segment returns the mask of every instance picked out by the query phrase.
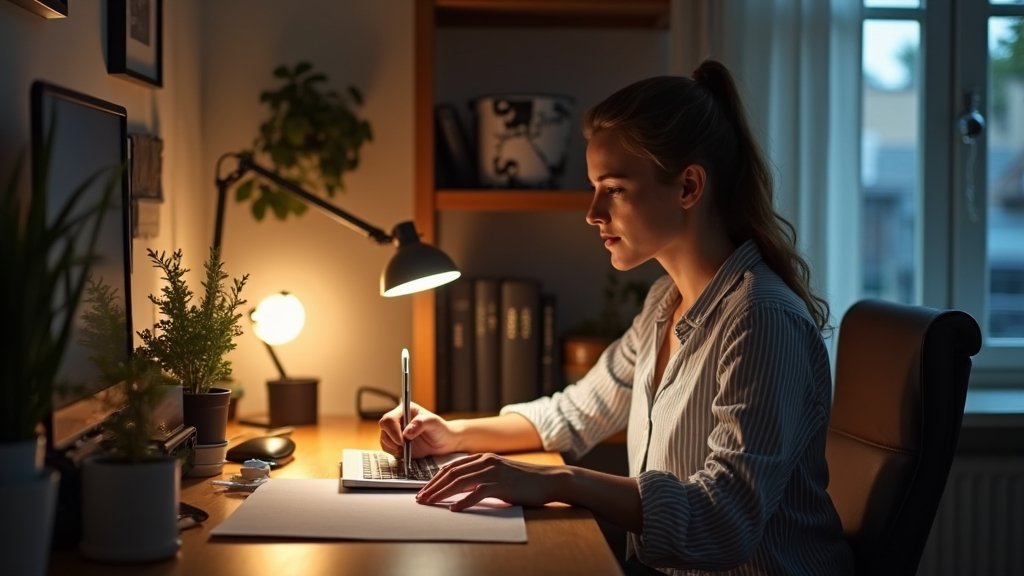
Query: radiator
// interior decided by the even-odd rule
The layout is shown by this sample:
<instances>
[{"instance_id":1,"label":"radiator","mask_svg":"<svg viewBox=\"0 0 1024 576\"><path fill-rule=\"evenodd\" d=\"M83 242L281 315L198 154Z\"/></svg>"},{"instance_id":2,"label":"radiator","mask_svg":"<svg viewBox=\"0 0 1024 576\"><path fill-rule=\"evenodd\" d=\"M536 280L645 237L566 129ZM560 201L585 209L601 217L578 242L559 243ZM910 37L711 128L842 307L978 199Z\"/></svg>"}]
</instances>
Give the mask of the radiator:
<instances>
[{"instance_id":1,"label":"radiator","mask_svg":"<svg viewBox=\"0 0 1024 576\"><path fill-rule=\"evenodd\" d=\"M958 455L953 465L918 571L918 576L1024 576L1024 455Z\"/></svg>"}]
</instances>

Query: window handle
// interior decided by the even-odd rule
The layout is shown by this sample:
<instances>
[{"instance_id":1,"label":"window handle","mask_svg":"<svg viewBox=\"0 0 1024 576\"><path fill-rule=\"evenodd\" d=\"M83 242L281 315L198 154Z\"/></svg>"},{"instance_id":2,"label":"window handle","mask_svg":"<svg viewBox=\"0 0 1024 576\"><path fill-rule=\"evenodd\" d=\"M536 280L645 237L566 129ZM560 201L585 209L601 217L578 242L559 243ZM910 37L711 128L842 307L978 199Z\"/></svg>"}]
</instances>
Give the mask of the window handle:
<instances>
[{"instance_id":1,"label":"window handle","mask_svg":"<svg viewBox=\"0 0 1024 576\"><path fill-rule=\"evenodd\" d=\"M958 126L962 141L968 148L968 152L965 169L965 184L964 188L965 204L971 222L977 222L979 218L976 204L975 191L975 166L977 162L977 151L978 141L985 129L985 118L979 110L979 105L981 101L981 92L973 89L966 94L966 109L960 116L958 120Z\"/></svg>"}]
</instances>

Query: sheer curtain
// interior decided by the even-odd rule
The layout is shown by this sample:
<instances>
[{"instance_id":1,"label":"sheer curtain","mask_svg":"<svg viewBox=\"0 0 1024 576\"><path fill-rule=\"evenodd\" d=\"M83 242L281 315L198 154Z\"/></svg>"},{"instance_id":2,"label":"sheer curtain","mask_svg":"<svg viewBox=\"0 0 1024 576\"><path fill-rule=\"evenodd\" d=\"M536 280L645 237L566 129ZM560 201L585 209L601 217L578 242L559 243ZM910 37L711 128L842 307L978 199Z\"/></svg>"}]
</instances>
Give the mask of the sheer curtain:
<instances>
[{"instance_id":1,"label":"sheer curtain","mask_svg":"<svg viewBox=\"0 0 1024 576\"><path fill-rule=\"evenodd\" d=\"M858 270L860 78L860 0L673 0L672 27L673 73L689 76L703 58L712 57L724 62L734 73L753 125L776 171L776 209L797 228L798 244L812 268L812 278L816 289L830 301L835 326L845 311L858 297L860 275Z\"/></svg>"}]
</instances>

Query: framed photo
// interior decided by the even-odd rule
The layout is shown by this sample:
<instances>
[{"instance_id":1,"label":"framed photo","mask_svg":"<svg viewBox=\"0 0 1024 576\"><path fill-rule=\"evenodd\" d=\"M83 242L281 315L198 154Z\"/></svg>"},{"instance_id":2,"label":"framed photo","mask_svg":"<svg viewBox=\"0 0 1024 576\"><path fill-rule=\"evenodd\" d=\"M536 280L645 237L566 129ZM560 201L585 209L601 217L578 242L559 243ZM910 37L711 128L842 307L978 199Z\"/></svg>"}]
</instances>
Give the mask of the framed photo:
<instances>
[{"instance_id":1,"label":"framed photo","mask_svg":"<svg viewBox=\"0 0 1024 576\"><path fill-rule=\"evenodd\" d=\"M162 12L163 0L109 0L107 4L108 16L108 54L107 63L108 73L121 76L151 86L162 87Z\"/></svg>"}]
</instances>

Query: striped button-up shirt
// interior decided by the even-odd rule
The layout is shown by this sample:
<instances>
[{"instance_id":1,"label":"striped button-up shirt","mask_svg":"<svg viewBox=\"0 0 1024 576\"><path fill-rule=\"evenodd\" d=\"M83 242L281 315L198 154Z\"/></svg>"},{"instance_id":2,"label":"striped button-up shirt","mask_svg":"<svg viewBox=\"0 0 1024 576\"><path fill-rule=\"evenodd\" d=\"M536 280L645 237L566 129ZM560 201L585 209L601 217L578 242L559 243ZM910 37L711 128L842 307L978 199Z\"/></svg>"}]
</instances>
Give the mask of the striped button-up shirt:
<instances>
[{"instance_id":1,"label":"striped button-up shirt","mask_svg":"<svg viewBox=\"0 0 1024 576\"><path fill-rule=\"evenodd\" d=\"M824 449L831 404L830 366L824 342L805 305L765 263L754 241L748 241L734 252L674 328L670 323L680 294L668 276L653 283L644 306L628 331L607 349L588 375L559 393L527 403L507 406L501 412L522 414L536 426L546 449L580 455L613 433L626 429L630 476L638 478L642 510L642 533L628 535L628 553L668 574L699 574L709 571L734 575L842 575L852 573L852 556L826 488L829 479ZM653 381L657 353L668 329L673 329L682 346L670 357L660 382Z\"/></svg>"}]
</instances>

